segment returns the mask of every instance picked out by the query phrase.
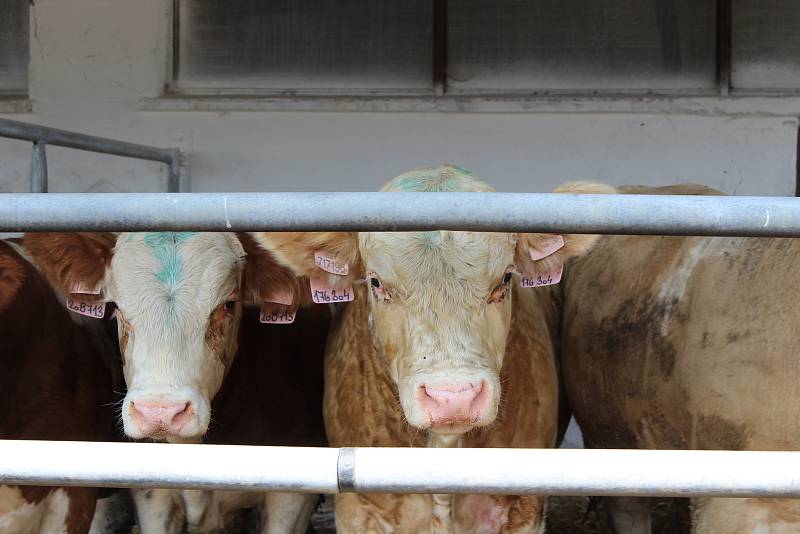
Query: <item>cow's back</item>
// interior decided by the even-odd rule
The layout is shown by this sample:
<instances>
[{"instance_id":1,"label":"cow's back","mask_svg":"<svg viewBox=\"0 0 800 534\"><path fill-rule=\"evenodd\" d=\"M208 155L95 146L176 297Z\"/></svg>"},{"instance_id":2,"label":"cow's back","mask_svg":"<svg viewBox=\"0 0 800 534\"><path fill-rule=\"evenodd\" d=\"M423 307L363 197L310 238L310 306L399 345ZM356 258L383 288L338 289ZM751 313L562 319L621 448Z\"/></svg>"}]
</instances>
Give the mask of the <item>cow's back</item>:
<instances>
[{"instance_id":1,"label":"cow's back","mask_svg":"<svg viewBox=\"0 0 800 534\"><path fill-rule=\"evenodd\" d=\"M769 450L800 449L800 396L796 387L800 374L796 344L800 290L800 241L791 239L610 236L602 239L590 254L577 262L567 277L562 358L564 380L570 404L590 446L624 448ZM742 499L696 498L693 507L693 532L739 534L766 531L782 534L800 530L800 502L786 499ZM649 519L639 502L610 502L616 527L633 532L649 532ZM679 188L655 192L687 193ZM634 192L654 192L641 188Z\"/></svg>"},{"instance_id":2,"label":"cow's back","mask_svg":"<svg viewBox=\"0 0 800 534\"><path fill-rule=\"evenodd\" d=\"M732 449L777 449L798 447L798 412L794 385L800 376L800 362L796 357L797 305L800 289L800 241L791 239L610 236L603 238L589 255L577 261L567 280L564 314L564 347L562 358L566 386L572 408L591 445L601 447Z\"/></svg>"}]
</instances>

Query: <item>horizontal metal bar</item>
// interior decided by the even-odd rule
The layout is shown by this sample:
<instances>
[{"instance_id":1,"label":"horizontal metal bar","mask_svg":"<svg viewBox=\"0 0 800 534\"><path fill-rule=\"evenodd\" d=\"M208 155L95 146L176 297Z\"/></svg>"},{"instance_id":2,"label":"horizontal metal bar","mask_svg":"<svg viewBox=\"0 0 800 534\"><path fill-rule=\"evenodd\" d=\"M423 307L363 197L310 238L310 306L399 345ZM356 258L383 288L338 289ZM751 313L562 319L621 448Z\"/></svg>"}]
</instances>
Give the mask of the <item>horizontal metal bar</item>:
<instances>
[{"instance_id":1,"label":"horizontal metal bar","mask_svg":"<svg viewBox=\"0 0 800 534\"><path fill-rule=\"evenodd\" d=\"M44 195L8 194L0 196L0 231L148 231L171 230L226 231L316 231L320 230L379 231L412 231L436 229L481 231L677 235L764 236L800 237L800 199L788 197L732 197L645 195L599 195L500 193L232 193L52 194Z\"/></svg>"},{"instance_id":2,"label":"horizontal metal bar","mask_svg":"<svg viewBox=\"0 0 800 534\"><path fill-rule=\"evenodd\" d=\"M43 141L50 145L147 160L163 162L169 164L173 162L175 152L171 149L159 148L131 143L33 124L5 119L0 119L0 137L6 137L34 142Z\"/></svg>"},{"instance_id":3,"label":"horizontal metal bar","mask_svg":"<svg viewBox=\"0 0 800 534\"><path fill-rule=\"evenodd\" d=\"M299 491L319 493L335 493L337 489L337 449L289 447L264 447L138 443L115 443L0 440L0 483L34 485L113 487L148 487L214 489L246 489L276 491Z\"/></svg>"},{"instance_id":4,"label":"horizontal metal bar","mask_svg":"<svg viewBox=\"0 0 800 534\"><path fill-rule=\"evenodd\" d=\"M426 493L471 493L609 496L674 496L793 497L800 496L800 480L795 469L800 468L800 452L706 451L619 450L585 449L465 449L357 448L355 455L355 492Z\"/></svg>"},{"instance_id":5,"label":"horizontal metal bar","mask_svg":"<svg viewBox=\"0 0 800 534\"><path fill-rule=\"evenodd\" d=\"M490 449L355 448L348 470L354 481L353 491L368 493L475 493L565 495L782 497L800 497L800 452L611 450L551 449ZM0 441L0 483L77 486L193 488L337 493L339 487L337 470L341 448L254 447L242 446L22 441Z\"/></svg>"}]
</instances>

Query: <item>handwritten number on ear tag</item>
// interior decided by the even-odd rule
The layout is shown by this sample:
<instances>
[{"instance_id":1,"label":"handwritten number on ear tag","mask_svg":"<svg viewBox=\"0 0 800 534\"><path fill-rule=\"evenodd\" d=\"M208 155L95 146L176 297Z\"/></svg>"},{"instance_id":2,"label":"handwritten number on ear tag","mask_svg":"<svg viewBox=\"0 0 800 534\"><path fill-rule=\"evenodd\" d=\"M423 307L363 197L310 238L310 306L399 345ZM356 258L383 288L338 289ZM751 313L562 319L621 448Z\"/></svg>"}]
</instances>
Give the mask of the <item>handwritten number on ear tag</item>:
<instances>
[{"instance_id":1,"label":"handwritten number on ear tag","mask_svg":"<svg viewBox=\"0 0 800 534\"><path fill-rule=\"evenodd\" d=\"M72 295L66 297L65 301L67 309L76 313L89 317L98 319L102 319L105 314L106 304L103 302L92 302L85 300L78 296Z\"/></svg>"},{"instance_id":2,"label":"handwritten number on ear tag","mask_svg":"<svg viewBox=\"0 0 800 534\"><path fill-rule=\"evenodd\" d=\"M296 313L292 310L290 306L282 304L265 302L261 307L259 319L261 323L268 324L290 324L294 322Z\"/></svg>"},{"instance_id":3,"label":"handwritten number on ear tag","mask_svg":"<svg viewBox=\"0 0 800 534\"><path fill-rule=\"evenodd\" d=\"M323 270L332 274L344 276L349 273L349 268L347 263L336 260L336 256L335 255L325 251L315 251L314 256L316 265Z\"/></svg>"},{"instance_id":4,"label":"handwritten number on ear tag","mask_svg":"<svg viewBox=\"0 0 800 534\"><path fill-rule=\"evenodd\" d=\"M521 286L525 288L530 288L546 286L558 284L562 278L563 270L563 265L561 265L551 271L542 273L525 274L521 274Z\"/></svg>"},{"instance_id":5,"label":"handwritten number on ear tag","mask_svg":"<svg viewBox=\"0 0 800 534\"><path fill-rule=\"evenodd\" d=\"M348 282L335 286L329 283L325 278L311 277L310 284L312 299L316 304L322 304L344 302L348 302L354 300L354 295L352 285Z\"/></svg>"}]
</instances>

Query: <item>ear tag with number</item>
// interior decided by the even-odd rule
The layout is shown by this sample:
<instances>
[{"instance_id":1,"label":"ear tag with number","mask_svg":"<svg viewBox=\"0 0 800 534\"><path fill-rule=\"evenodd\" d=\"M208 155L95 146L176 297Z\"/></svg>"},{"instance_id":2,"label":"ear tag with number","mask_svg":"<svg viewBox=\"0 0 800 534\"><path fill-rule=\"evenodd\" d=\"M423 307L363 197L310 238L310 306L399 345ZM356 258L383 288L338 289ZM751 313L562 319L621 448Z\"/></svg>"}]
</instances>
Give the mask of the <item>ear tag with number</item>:
<instances>
[{"instance_id":1,"label":"ear tag with number","mask_svg":"<svg viewBox=\"0 0 800 534\"><path fill-rule=\"evenodd\" d=\"M329 273L343 276L349 274L349 268L347 263L336 260L336 256L326 251L316 251L314 254L315 264L320 268Z\"/></svg>"},{"instance_id":2,"label":"ear tag with number","mask_svg":"<svg viewBox=\"0 0 800 534\"><path fill-rule=\"evenodd\" d=\"M293 302L293 291L290 289L284 289L286 290L277 291L267 296L265 299L266 302L280 304L288 306L291 306Z\"/></svg>"},{"instance_id":3,"label":"ear tag with number","mask_svg":"<svg viewBox=\"0 0 800 534\"><path fill-rule=\"evenodd\" d=\"M315 303L324 304L344 302L348 302L354 300L354 295L352 285L348 282L335 286L330 284L326 278L310 277L310 284L312 299Z\"/></svg>"},{"instance_id":4,"label":"ear tag with number","mask_svg":"<svg viewBox=\"0 0 800 534\"><path fill-rule=\"evenodd\" d=\"M562 278L563 270L563 265L559 265L558 267L548 272L528 274L520 274L521 287L528 288L540 287L558 284Z\"/></svg>"},{"instance_id":5,"label":"ear tag with number","mask_svg":"<svg viewBox=\"0 0 800 534\"><path fill-rule=\"evenodd\" d=\"M92 302L75 295L70 295L65 298L66 307L71 311L89 317L100 319L104 318L106 305L104 302Z\"/></svg>"},{"instance_id":6,"label":"ear tag with number","mask_svg":"<svg viewBox=\"0 0 800 534\"><path fill-rule=\"evenodd\" d=\"M100 290L99 286L92 288L89 287L80 282L78 282L71 285L69 293L74 294L81 294L98 295L100 294Z\"/></svg>"},{"instance_id":7,"label":"ear tag with number","mask_svg":"<svg viewBox=\"0 0 800 534\"><path fill-rule=\"evenodd\" d=\"M557 235L546 239L539 243L537 248L530 247L529 252L530 256L533 261L538 261L551 255L564 247L565 243L563 236Z\"/></svg>"},{"instance_id":8,"label":"ear tag with number","mask_svg":"<svg viewBox=\"0 0 800 534\"><path fill-rule=\"evenodd\" d=\"M296 314L289 305L278 303L266 302L261 305L259 320L260 322L266 324L290 324L294 322Z\"/></svg>"}]
</instances>

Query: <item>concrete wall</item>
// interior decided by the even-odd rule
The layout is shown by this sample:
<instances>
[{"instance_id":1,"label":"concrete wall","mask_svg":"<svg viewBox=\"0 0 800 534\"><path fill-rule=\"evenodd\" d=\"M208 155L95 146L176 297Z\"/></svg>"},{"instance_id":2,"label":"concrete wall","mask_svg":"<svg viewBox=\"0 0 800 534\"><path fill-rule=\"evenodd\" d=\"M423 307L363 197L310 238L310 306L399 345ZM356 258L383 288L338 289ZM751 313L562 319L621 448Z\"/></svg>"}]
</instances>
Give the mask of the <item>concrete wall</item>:
<instances>
[{"instance_id":1,"label":"concrete wall","mask_svg":"<svg viewBox=\"0 0 800 534\"><path fill-rule=\"evenodd\" d=\"M705 183L736 194L794 195L797 123L792 102L763 113L755 100L751 110L745 100L733 111L711 99L693 107L651 106L641 101L594 107L577 102L571 107L541 105L526 113L441 113L144 111L141 99L159 97L166 81L170 36L171 4L170 0L36 0L31 13L31 60L30 95L33 113L11 113L2 116L131 141L164 146L180 146L190 151L193 189L199 191L375 190L386 180L409 168L446 161L475 170L502 191L548 191L563 180L602 180L613 184L632 183L663 184L688 181ZM49 147L50 191L164 191L167 176L161 165ZM0 139L0 191L26 191L30 151L28 143ZM0 103L0 111L13 109L13 103Z\"/></svg>"}]
</instances>

